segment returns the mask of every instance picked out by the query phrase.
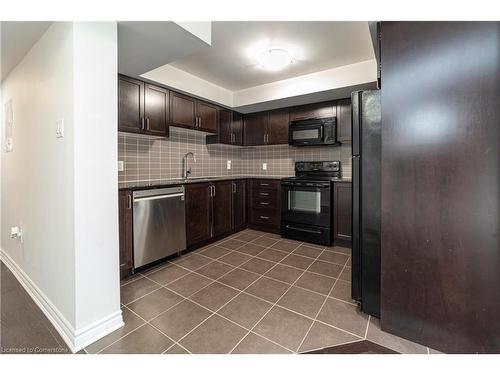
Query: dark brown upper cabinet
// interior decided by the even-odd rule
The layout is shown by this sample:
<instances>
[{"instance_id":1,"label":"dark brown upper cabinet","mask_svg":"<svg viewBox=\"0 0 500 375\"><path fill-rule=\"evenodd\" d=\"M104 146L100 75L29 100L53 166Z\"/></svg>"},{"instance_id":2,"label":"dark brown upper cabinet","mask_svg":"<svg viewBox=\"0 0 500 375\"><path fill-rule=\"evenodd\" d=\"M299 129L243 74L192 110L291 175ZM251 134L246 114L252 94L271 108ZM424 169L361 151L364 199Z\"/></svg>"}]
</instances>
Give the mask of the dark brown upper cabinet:
<instances>
[{"instance_id":1,"label":"dark brown upper cabinet","mask_svg":"<svg viewBox=\"0 0 500 375\"><path fill-rule=\"evenodd\" d=\"M290 109L286 108L274 110L269 112L269 118L266 141L267 140L266 144L288 144L289 114L289 110Z\"/></svg>"},{"instance_id":2,"label":"dark brown upper cabinet","mask_svg":"<svg viewBox=\"0 0 500 375\"><path fill-rule=\"evenodd\" d=\"M145 83L125 76L119 76L118 83L118 101L119 105L118 112L118 130L120 131L168 137L169 91L163 88Z\"/></svg>"},{"instance_id":3,"label":"dark brown upper cabinet","mask_svg":"<svg viewBox=\"0 0 500 375\"><path fill-rule=\"evenodd\" d=\"M120 131L138 133L142 133L142 123L144 116L144 83L140 81L131 78L119 76L118 83L118 101L119 105L118 116L118 130Z\"/></svg>"},{"instance_id":4,"label":"dark brown upper cabinet","mask_svg":"<svg viewBox=\"0 0 500 375\"><path fill-rule=\"evenodd\" d=\"M338 141L342 143L348 143L352 141L351 112L351 99L342 99L337 101L337 129Z\"/></svg>"},{"instance_id":5,"label":"dark brown upper cabinet","mask_svg":"<svg viewBox=\"0 0 500 375\"><path fill-rule=\"evenodd\" d=\"M219 127L216 135L207 136L207 143L210 144L216 143L243 146L243 122L242 115L236 112L230 110L224 109L219 109Z\"/></svg>"},{"instance_id":6,"label":"dark brown upper cabinet","mask_svg":"<svg viewBox=\"0 0 500 375\"><path fill-rule=\"evenodd\" d=\"M244 115L244 137L246 146L251 146L262 145L266 144L266 138L269 120L269 112L258 112Z\"/></svg>"},{"instance_id":7,"label":"dark brown upper cabinet","mask_svg":"<svg viewBox=\"0 0 500 375\"><path fill-rule=\"evenodd\" d=\"M185 95L173 92L171 94L171 106L171 118L170 123L174 126L193 129L197 127L196 110L196 104L195 99Z\"/></svg>"},{"instance_id":8,"label":"dark brown upper cabinet","mask_svg":"<svg viewBox=\"0 0 500 375\"><path fill-rule=\"evenodd\" d=\"M301 120L305 119L318 118L332 117L336 116L336 107L334 101L330 101L328 102L323 102L304 105L292 107L290 110L290 121Z\"/></svg>"},{"instance_id":9,"label":"dark brown upper cabinet","mask_svg":"<svg viewBox=\"0 0 500 375\"><path fill-rule=\"evenodd\" d=\"M216 106L203 102L189 96L174 92L171 92L171 125L173 126L203 131L211 133L217 133L218 121L218 110Z\"/></svg>"},{"instance_id":10,"label":"dark brown upper cabinet","mask_svg":"<svg viewBox=\"0 0 500 375\"><path fill-rule=\"evenodd\" d=\"M250 146L280 144L287 144L288 140L289 108L278 109L278 110L260 112L244 115L245 145Z\"/></svg>"},{"instance_id":11,"label":"dark brown upper cabinet","mask_svg":"<svg viewBox=\"0 0 500 375\"><path fill-rule=\"evenodd\" d=\"M217 133L218 121L218 110L216 106L198 101L196 103L197 129L211 133Z\"/></svg>"},{"instance_id":12,"label":"dark brown upper cabinet","mask_svg":"<svg viewBox=\"0 0 500 375\"><path fill-rule=\"evenodd\" d=\"M145 133L152 135L164 136L168 136L169 90L149 84L145 84L145 104L144 108L145 126Z\"/></svg>"}]
</instances>

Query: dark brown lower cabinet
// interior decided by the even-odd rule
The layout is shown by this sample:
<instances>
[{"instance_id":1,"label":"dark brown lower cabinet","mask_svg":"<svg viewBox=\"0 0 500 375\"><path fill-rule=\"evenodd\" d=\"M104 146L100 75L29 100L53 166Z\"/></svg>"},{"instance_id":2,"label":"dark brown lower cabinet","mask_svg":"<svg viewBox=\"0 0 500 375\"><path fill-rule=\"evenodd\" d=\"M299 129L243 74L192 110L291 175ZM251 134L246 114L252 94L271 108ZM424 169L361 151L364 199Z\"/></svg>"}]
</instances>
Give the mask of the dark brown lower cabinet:
<instances>
[{"instance_id":1,"label":"dark brown lower cabinet","mask_svg":"<svg viewBox=\"0 0 500 375\"><path fill-rule=\"evenodd\" d=\"M247 223L246 200L246 190L247 183L245 179L241 179L239 180L235 180L232 182L233 186L233 207L233 215L232 213L233 221L233 230L236 232L242 230L246 227Z\"/></svg>"},{"instance_id":2,"label":"dark brown lower cabinet","mask_svg":"<svg viewBox=\"0 0 500 375\"><path fill-rule=\"evenodd\" d=\"M195 183L185 185L185 209L187 246L189 247L201 242L208 240L212 237L212 200L211 196L212 190L212 185L209 183Z\"/></svg>"},{"instance_id":3,"label":"dark brown lower cabinet","mask_svg":"<svg viewBox=\"0 0 500 375\"><path fill-rule=\"evenodd\" d=\"M232 180L213 182L213 197L212 195L213 203L213 236L216 237L231 233L233 228L232 209L232 199L233 183Z\"/></svg>"},{"instance_id":4,"label":"dark brown lower cabinet","mask_svg":"<svg viewBox=\"0 0 500 375\"><path fill-rule=\"evenodd\" d=\"M193 248L237 231L244 229L246 226L246 181L244 180L226 180L207 183L196 183L185 185L186 203L186 225L187 247Z\"/></svg>"},{"instance_id":5,"label":"dark brown lower cabinet","mask_svg":"<svg viewBox=\"0 0 500 375\"><path fill-rule=\"evenodd\" d=\"M133 266L133 220L132 191L128 190L119 190L119 200L118 204L119 210L119 251L120 273L120 277L123 278L131 274Z\"/></svg>"},{"instance_id":6,"label":"dark brown lower cabinet","mask_svg":"<svg viewBox=\"0 0 500 375\"><path fill-rule=\"evenodd\" d=\"M281 211L281 185L280 180L264 179L249 179L249 190L247 208L248 206L248 220L249 226L255 229L275 233L280 233Z\"/></svg>"},{"instance_id":7,"label":"dark brown lower cabinet","mask_svg":"<svg viewBox=\"0 0 500 375\"><path fill-rule=\"evenodd\" d=\"M339 242L352 242L352 187L350 182L335 182L333 190L334 197L333 198L334 210L333 208L334 216L333 224L334 232L334 241Z\"/></svg>"}]
</instances>

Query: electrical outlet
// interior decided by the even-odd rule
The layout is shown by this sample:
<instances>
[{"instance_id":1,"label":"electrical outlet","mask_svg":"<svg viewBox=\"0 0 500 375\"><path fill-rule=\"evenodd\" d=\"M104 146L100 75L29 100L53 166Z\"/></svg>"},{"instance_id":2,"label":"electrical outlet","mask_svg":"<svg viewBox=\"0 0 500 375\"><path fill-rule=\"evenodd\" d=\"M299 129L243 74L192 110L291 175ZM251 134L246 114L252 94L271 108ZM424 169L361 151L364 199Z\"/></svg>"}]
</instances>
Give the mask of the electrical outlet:
<instances>
[{"instance_id":1,"label":"electrical outlet","mask_svg":"<svg viewBox=\"0 0 500 375\"><path fill-rule=\"evenodd\" d=\"M231 170L232 164L231 160L227 160L227 170Z\"/></svg>"},{"instance_id":2,"label":"electrical outlet","mask_svg":"<svg viewBox=\"0 0 500 375\"><path fill-rule=\"evenodd\" d=\"M124 161L118 161L118 170L119 172L123 172L124 170Z\"/></svg>"},{"instance_id":3,"label":"electrical outlet","mask_svg":"<svg viewBox=\"0 0 500 375\"><path fill-rule=\"evenodd\" d=\"M262 166L262 170L267 170L267 163L263 163Z\"/></svg>"}]
</instances>

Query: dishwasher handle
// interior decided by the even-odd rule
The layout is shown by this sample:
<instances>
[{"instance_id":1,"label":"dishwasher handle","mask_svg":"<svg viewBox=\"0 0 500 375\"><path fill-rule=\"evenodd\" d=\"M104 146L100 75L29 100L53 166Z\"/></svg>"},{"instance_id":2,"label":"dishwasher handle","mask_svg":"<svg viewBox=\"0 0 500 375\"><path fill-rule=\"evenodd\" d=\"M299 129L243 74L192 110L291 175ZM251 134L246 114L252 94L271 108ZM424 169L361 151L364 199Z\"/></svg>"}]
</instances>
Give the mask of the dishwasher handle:
<instances>
[{"instance_id":1,"label":"dishwasher handle","mask_svg":"<svg viewBox=\"0 0 500 375\"><path fill-rule=\"evenodd\" d=\"M134 202L145 201L155 200L169 198L180 197L184 198L184 193L178 193L174 194L170 194L153 196L141 197L134 198Z\"/></svg>"}]
</instances>

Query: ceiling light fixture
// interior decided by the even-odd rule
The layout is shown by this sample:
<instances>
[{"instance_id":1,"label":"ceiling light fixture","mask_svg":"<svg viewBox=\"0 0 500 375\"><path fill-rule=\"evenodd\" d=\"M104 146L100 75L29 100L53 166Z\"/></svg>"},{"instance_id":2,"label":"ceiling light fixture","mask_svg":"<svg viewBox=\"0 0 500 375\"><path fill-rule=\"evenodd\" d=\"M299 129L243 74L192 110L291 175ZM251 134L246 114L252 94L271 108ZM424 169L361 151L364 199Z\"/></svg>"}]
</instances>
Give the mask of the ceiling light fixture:
<instances>
[{"instance_id":1,"label":"ceiling light fixture","mask_svg":"<svg viewBox=\"0 0 500 375\"><path fill-rule=\"evenodd\" d=\"M275 71L280 70L290 64L294 63L294 58L292 54L288 51L284 49L280 48L269 48L260 52L257 56L257 60L260 66L267 70Z\"/></svg>"}]
</instances>

